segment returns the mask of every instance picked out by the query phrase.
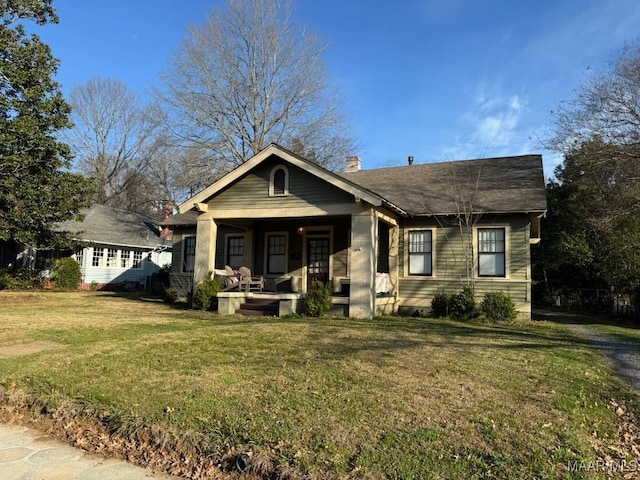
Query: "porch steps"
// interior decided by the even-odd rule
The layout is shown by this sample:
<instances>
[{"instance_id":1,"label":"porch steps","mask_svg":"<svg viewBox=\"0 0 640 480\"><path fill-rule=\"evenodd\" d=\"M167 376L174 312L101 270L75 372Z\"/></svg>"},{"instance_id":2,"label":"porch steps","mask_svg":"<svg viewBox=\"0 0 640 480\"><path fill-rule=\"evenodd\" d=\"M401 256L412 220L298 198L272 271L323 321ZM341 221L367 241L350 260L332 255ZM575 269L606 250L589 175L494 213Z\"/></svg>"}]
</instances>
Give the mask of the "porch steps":
<instances>
[{"instance_id":1,"label":"porch steps","mask_svg":"<svg viewBox=\"0 0 640 480\"><path fill-rule=\"evenodd\" d=\"M245 303L241 304L239 309L236 310L236 313L244 316L278 316L279 310L279 299L274 299L248 298Z\"/></svg>"}]
</instances>

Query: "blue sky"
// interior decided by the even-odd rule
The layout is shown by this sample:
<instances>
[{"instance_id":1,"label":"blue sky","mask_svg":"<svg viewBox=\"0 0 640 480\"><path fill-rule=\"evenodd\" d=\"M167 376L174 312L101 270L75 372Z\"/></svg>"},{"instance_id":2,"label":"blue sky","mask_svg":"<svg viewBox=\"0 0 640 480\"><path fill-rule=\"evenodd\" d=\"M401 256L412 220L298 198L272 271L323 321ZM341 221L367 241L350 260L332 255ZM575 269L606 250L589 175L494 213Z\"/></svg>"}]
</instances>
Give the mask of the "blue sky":
<instances>
[{"instance_id":1,"label":"blue sky","mask_svg":"<svg viewBox=\"0 0 640 480\"><path fill-rule=\"evenodd\" d=\"M352 132L359 144L364 169L405 163L408 155L413 155L418 163L470 158L537 153L544 154L546 176L550 176L560 157L543 149L541 143L553 121L550 113L562 100L568 100L590 74L606 68L620 48L639 39L640 3L636 0L344 0L296 0L296 17L326 40L325 60L332 79L342 92ZM202 23L218 0L53 0L61 23L36 30L51 47L55 56L61 60L58 77L66 94L74 84L82 83L95 76L121 79L133 90L145 96L179 46L189 25Z\"/></svg>"}]
</instances>

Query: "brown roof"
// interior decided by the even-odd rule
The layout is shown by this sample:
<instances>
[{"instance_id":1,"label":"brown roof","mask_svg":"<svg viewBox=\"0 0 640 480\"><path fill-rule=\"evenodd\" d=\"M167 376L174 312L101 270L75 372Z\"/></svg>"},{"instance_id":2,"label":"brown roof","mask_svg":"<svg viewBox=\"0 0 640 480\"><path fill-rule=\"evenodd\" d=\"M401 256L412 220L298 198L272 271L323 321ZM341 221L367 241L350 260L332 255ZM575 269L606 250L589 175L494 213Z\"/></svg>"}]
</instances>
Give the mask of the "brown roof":
<instances>
[{"instance_id":1,"label":"brown roof","mask_svg":"<svg viewBox=\"0 0 640 480\"><path fill-rule=\"evenodd\" d=\"M469 205L475 213L546 212L546 197L541 154L519 156L436 163L432 163L340 173L342 177L379 195L390 203L403 210L409 215L431 215L456 213L462 200Z\"/></svg>"},{"instance_id":2,"label":"brown roof","mask_svg":"<svg viewBox=\"0 0 640 480\"><path fill-rule=\"evenodd\" d=\"M189 210L184 213L172 215L160 222L161 227L172 226L191 226L197 224L197 218L199 214L196 210Z\"/></svg>"}]
</instances>

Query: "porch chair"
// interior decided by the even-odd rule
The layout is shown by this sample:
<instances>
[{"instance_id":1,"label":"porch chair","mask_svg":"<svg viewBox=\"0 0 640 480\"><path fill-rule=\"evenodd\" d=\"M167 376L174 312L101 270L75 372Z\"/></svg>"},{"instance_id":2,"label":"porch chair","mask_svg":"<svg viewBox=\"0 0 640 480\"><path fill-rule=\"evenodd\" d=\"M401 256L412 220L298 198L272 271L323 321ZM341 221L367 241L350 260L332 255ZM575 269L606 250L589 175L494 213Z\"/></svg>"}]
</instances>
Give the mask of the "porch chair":
<instances>
[{"instance_id":1,"label":"porch chair","mask_svg":"<svg viewBox=\"0 0 640 480\"><path fill-rule=\"evenodd\" d=\"M240 274L227 265L224 270L215 269L215 275L221 278L224 284L224 287L222 291L227 292L225 291L239 290L240 282Z\"/></svg>"},{"instance_id":2,"label":"porch chair","mask_svg":"<svg viewBox=\"0 0 640 480\"><path fill-rule=\"evenodd\" d=\"M251 271L248 267L239 267L240 280L239 289L240 291L244 290L248 292L252 291L263 292L265 282L263 276L252 276Z\"/></svg>"}]
</instances>

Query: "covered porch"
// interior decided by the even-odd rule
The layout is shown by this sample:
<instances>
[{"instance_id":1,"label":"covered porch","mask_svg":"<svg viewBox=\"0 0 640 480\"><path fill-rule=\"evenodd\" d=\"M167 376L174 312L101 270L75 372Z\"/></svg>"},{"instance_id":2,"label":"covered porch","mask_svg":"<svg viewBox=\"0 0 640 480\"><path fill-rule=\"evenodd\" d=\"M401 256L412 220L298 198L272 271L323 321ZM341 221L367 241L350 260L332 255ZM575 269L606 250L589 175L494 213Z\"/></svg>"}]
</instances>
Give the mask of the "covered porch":
<instances>
[{"instance_id":1,"label":"covered porch","mask_svg":"<svg viewBox=\"0 0 640 480\"><path fill-rule=\"evenodd\" d=\"M194 279L197 283L211 271L248 267L253 277L262 280L259 288L230 288L218 294L218 307L221 314L239 313L247 304L264 302L277 306L268 311L279 316L303 312L305 295L313 280L331 285L333 306L332 314L363 318L396 311L398 266L398 228L396 220L361 202L346 206L341 204L339 212L316 211L314 215L293 215L289 212L252 210L253 216L239 217L237 210L232 216L226 211L211 212L205 211L198 216L197 226ZM345 215L345 206L351 210Z\"/></svg>"}]
</instances>

